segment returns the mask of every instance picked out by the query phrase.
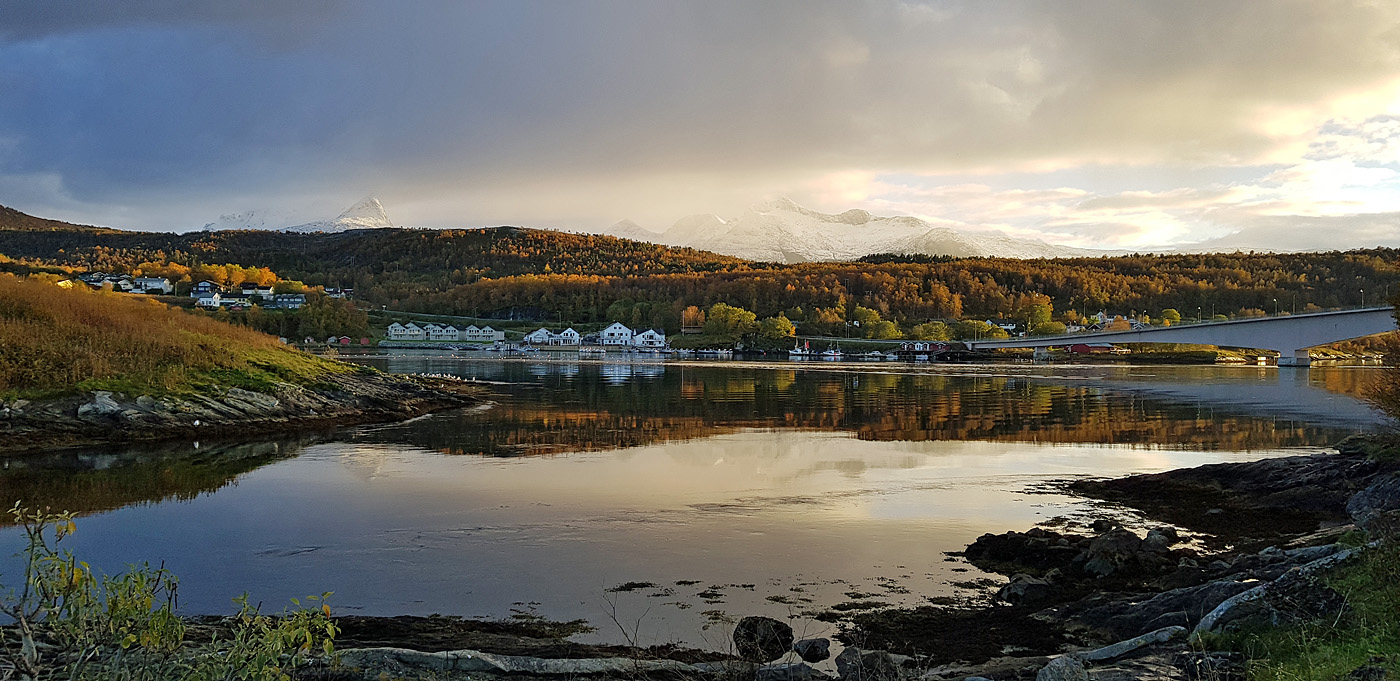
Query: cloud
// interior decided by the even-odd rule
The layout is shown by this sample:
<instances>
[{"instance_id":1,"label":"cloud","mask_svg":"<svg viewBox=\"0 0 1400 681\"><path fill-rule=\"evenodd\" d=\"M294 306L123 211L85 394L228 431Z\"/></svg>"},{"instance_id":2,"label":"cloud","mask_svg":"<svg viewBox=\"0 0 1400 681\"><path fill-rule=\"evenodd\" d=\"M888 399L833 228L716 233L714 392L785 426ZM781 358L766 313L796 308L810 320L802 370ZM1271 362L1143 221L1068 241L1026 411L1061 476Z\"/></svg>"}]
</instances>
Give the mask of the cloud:
<instances>
[{"instance_id":1,"label":"cloud","mask_svg":"<svg viewBox=\"0 0 1400 681\"><path fill-rule=\"evenodd\" d=\"M840 2L553 3L529 0L465 3L83 1L53 4L36 0L8 3L0 45L0 171L2 175L49 178L64 188L61 198L28 200L16 207L59 217L81 213L131 227L190 228L228 212L380 195L400 222L437 226L512 223L589 227L628 217L659 228L690 212L734 213L756 200L783 194L831 211L860 207L1085 242L1206 239L1240 228L1205 216L1245 219L1259 211L1336 215L1384 209L1375 187L1390 188L1400 106L1400 21L1383 3L1283 1L994 3ZM1202 169L1234 169L1248 176L1236 183L1172 184Z\"/></svg>"}]
</instances>

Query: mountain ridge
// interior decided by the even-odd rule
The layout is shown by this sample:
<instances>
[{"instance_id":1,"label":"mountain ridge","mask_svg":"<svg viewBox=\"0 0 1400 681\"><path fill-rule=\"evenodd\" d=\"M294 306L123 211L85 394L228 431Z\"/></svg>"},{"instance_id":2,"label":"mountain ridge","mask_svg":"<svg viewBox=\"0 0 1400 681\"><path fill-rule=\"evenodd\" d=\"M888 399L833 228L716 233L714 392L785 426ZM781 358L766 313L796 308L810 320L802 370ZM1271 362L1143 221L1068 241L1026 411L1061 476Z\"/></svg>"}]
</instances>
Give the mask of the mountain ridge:
<instances>
[{"instance_id":1,"label":"mountain ridge","mask_svg":"<svg viewBox=\"0 0 1400 681\"><path fill-rule=\"evenodd\" d=\"M626 219L604 230L605 234L672 246L689 247L753 260L791 264L804 262L851 261L876 254L970 257L997 257L1022 259L1109 256L1117 251L1076 248L1000 234L974 234L955 228L956 223L933 223L911 216L880 217L862 209L852 209L832 215L803 207L786 197L753 205L739 217L727 220L711 213L683 217L662 233L649 230Z\"/></svg>"}]
</instances>

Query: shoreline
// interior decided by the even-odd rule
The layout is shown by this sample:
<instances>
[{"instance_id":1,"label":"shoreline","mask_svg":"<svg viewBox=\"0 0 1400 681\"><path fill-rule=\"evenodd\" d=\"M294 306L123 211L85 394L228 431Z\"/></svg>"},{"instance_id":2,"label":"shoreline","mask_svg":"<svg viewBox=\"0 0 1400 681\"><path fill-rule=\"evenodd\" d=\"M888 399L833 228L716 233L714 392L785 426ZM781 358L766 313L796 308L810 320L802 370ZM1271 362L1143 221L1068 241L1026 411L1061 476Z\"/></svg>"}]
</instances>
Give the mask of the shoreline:
<instances>
[{"instance_id":1,"label":"shoreline","mask_svg":"<svg viewBox=\"0 0 1400 681\"><path fill-rule=\"evenodd\" d=\"M474 405L482 400L480 389L464 381L436 377L361 372L325 375L316 386L306 387L283 383L266 393L231 387L213 393L156 397L108 391L96 391L44 400L18 399L0 402L0 447L15 453L38 453L83 447L183 439L206 439L273 436L359 424L402 421L445 409Z\"/></svg>"},{"instance_id":2,"label":"shoreline","mask_svg":"<svg viewBox=\"0 0 1400 681\"><path fill-rule=\"evenodd\" d=\"M1067 489L1144 513L1149 520L1160 521L1161 498L1183 499L1193 510L1205 498L1225 505L1199 508L1193 517L1177 517L1141 536L1103 518L1084 528L1034 529L980 537L960 554L975 566L1012 579L980 602L883 609L842 618L835 638L846 647L837 664L845 681L945 680L979 677L1001 680L1033 678L1056 660L1086 668L1084 679L1189 679L1208 669L1238 679L1246 661L1237 653L1211 651L1198 637L1239 628L1337 616L1344 604L1318 578L1308 577L1354 559L1357 543L1340 542L1373 522L1352 500L1365 491L1400 480L1400 444L1383 438L1358 436L1340 444L1335 452L1193 467L1106 480L1066 482ZM389 668L400 674L457 655L514 656L545 668L563 659L592 664L598 659L685 662L696 675L715 673L764 681L812 681L830 677L787 654L764 660L669 646L649 649L575 644L566 635L544 642L519 632L498 635L517 624L446 617L372 617L352 616L349 657L370 675ZM1265 594L1253 609L1227 606L1256 592ZM852 664L886 670L871 677L852 670ZM1273 601L1268 593L1286 587L1289 591ZM1310 603L1303 607L1283 606L1299 598ZM1175 528L1201 535L1190 541ZM1280 526L1269 521L1281 513L1286 521ZM1236 521L1220 522L1219 516L1240 516ZM578 623L544 623L556 627Z\"/></svg>"}]
</instances>

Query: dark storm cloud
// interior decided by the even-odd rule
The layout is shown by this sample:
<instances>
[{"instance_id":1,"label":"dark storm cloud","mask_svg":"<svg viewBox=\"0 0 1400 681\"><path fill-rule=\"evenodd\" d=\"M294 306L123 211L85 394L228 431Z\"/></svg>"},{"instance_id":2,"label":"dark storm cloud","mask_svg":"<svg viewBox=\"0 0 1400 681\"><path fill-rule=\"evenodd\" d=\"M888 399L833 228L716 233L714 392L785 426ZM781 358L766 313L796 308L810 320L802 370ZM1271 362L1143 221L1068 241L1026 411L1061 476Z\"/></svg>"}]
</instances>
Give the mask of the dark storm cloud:
<instances>
[{"instance_id":1,"label":"dark storm cloud","mask_svg":"<svg viewBox=\"0 0 1400 681\"><path fill-rule=\"evenodd\" d=\"M1400 73L1394 17L1377 4L1292 2L697 2L206 2L10 2L0 7L0 191L32 196L31 210L55 209L96 220L133 216L166 228L197 226L223 212L337 196L347 202L374 191L409 213L400 219L435 225L546 219L561 223L734 208L767 193L798 191L814 179L855 169L883 173L1031 173L1092 165L1189 166L1272 164L1343 94L1374 90Z\"/></svg>"}]
</instances>

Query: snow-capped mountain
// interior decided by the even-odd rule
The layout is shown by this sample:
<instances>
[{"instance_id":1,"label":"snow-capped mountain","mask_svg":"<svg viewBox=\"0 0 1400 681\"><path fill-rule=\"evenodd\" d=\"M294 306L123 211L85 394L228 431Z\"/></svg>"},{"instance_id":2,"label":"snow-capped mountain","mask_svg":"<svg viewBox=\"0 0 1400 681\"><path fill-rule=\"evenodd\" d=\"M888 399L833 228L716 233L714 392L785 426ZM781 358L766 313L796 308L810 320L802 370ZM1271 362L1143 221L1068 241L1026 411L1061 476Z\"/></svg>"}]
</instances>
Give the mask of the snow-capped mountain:
<instances>
[{"instance_id":1,"label":"snow-capped mountain","mask_svg":"<svg viewBox=\"0 0 1400 681\"><path fill-rule=\"evenodd\" d=\"M335 233L355 229L394 227L381 203L375 197L366 197L353 205L334 219L306 222L307 216L297 211L254 210L223 215L218 220L206 224L203 229L207 231L236 230L277 230L302 233L319 232Z\"/></svg>"},{"instance_id":2,"label":"snow-capped mountain","mask_svg":"<svg viewBox=\"0 0 1400 681\"><path fill-rule=\"evenodd\" d=\"M303 233L319 232L334 233L358 229L390 228L395 226L378 199L373 197L366 197L349 208L332 221L320 221L288 227L284 231Z\"/></svg>"},{"instance_id":3,"label":"snow-capped mountain","mask_svg":"<svg viewBox=\"0 0 1400 681\"><path fill-rule=\"evenodd\" d=\"M933 223L913 217L877 217L863 210L851 210L835 215L809 210L785 198L752 207L736 219L726 220L710 214L691 215L676 222L670 229L659 235L626 220L607 230L612 235L670 245L691 247L756 260L788 263L853 260L876 253L966 257L1043 258L1105 255L1109 252L1053 245L1046 242L985 233L971 233L953 228L959 223Z\"/></svg>"},{"instance_id":4,"label":"snow-capped mountain","mask_svg":"<svg viewBox=\"0 0 1400 681\"><path fill-rule=\"evenodd\" d=\"M203 231L244 230L280 230L289 225L296 224L305 219L294 212L284 211L252 210L243 212L222 215L216 220L204 225Z\"/></svg>"}]
</instances>

